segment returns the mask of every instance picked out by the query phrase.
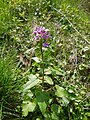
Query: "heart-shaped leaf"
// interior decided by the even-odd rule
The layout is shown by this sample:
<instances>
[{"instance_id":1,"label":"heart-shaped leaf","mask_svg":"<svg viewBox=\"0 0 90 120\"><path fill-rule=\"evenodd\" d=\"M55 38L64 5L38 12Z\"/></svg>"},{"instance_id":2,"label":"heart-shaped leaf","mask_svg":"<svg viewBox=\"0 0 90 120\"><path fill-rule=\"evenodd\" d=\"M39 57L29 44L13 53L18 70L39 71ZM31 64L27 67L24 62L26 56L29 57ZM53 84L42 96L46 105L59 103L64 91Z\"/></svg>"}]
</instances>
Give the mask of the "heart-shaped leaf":
<instances>
[{"instance_id":1,"label":"heart-shaped leaf","mask_svg":"<svg viewBox=\"0 0 90 120\"><path fill-rule=\"evenodd\" d=\"M67 92L64 88L59 86L60 85L55 85L57 92L56 90L55 95L57 95L59 97L63 98L64 97L68 97L68 93Z\"/></svg>"},{"instance_id":2,"label":"heart-shaped leaf","mask_svg":"<svg viewBox=\"0 0 90 120\"><path fill-rule=\"evenodd\" d=\"M35 108L36 104L29 101L23 101L22 106L22 112L23 116L27 116L28 114L28 112L33 112Z\"/></svg>"},{"instance_id":3,"label":"heart-shaped leaf","mask_svg":"<svg viewBox=\"0 0 90 120\"><path fill-rule=\"evenodd\" d=\"M45 76L44 78L46 83L51 84L49 85L53 85L54 84L52 80L49 76Z\"/></svg>"},{"instance_id":4,"label":"heart-shaped leaf","mask_svg":"<svg viewBox=\"0 0 90 120\"><path fill-rule=\"evenodd\" d=\"M39 81L39 80L35 75L31 74L29 77L29 81L22 87L24 87L24 91L29 89L35 86Z\"/></svg>"}]
</instances>

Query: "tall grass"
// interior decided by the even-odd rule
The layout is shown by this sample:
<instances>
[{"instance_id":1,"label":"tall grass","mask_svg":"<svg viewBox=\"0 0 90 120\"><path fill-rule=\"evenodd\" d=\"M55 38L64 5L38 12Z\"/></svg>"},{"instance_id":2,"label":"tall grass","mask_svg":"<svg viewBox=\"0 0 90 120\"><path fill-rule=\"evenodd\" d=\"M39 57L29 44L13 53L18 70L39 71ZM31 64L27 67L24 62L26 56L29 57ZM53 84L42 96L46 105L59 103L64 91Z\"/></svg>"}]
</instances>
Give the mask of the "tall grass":
<instances>
[{"instance_id":1,"label":"tall grass","mask_svg":"<svg viewBox=\"0 0 90 120\"><path fill-rule=\"evenodd\" d=\"M21 103L22 98L18 92L24 92L19 89L29 78L30 74L41 74L41 72L38 63L32 60L31 62L31 66L24 64L26 63L28 64L30 59L33 55L29 50L31 51L31 46L33 49L32 42L33 38L32 33L34 25L42 23L50 29L51 35L50 50L49 47L45 55L46 59L48 58L48 62L45 67L47 68L49 64L52 71L49 77L55 82L53 83L60 85L70 92L71 97L69 101L71 102L69 106L72 110L72 113L68 112L68 117L71 113L71 118L76 115L77 119L79 119L81 114L81 108L84 106L79 105L77 100L84 100L83 95L84 97L84 91L83 85L81 79L87 84L86 80L89 81L89 67L87 67L89 63L89 48L87 44L77 33L73 27L73 26L82 34L89 40L89 26L88 22L89 17L82 11L78 9L79 4L80 0L79 1L75 0L39 0L41 1L35 0L0 0L0 49L1 47L0 54L0 119L4 119L13 120L13 118L17 119L18 114L20 118L21 113L20 108L22 104ZM63 115L67 113L67 108L64 106L61 107L62 103L59 103L62 111L61 115L61 119L66 119L67 116ZM39 109L36 109L36 113L28 114L36 119L42 115ZM55 104L58 102L56 96L53 95L52 100L54 100ZM53 106L53 102L51 102L48 110L48 114L51 114L51 103ZM38 52L36 53L38 47L36 45L34 55L39 56ZM25 100L28 100L29 97L27 97L27 92L25 95ZM88 97L88 91L87 87L86 92L87 99ZM47 83L47 89L51 87ZM21 57L22 61L16 57ZM87 70L87 74L83 71ZM82 103L86 105L86 101ZM77 99L76 94L78 94L78 98ZM60 73L57 73L59 69ZM52 94L52 88L50 94ZM80 95L79 91L82 92ZM73 86L71 85L73 81ZM30 119L29 117L25 119ZM54 7L56 8L56 12L55 10ZM53 87L55 90L54 84ZM77 87L80 86L80 89ZM83 112L84 115L84 109ZM37 88L35 91L36 92ZM88 106L88 101L87 104ZM27 108L27 103L26 106ZM77 106L78 103L78 108Z\"/></svg>"},{"instance_id":2,"label":"tall grass","mask_svg":"<svg viewBox=\"0 0 90 120\"><path fill-rule=\"evenodd\" d=\"M18 70L16 66L17 66L16 61L16 51L14 50L8 50L7 52L7 47L6 49L4 45L2 48L2 53L0 57L0 116L2 120L2 117L6 116L7 113L9 115L10 112L10 115L14 115L12 113L15 108L17 105L19 101L19 95L17 91L21 82L19 77L18 74ZM3 50L4 48L4 52ZM15 114L15 111L14 112Z\"/></svg>"}]
</instances>

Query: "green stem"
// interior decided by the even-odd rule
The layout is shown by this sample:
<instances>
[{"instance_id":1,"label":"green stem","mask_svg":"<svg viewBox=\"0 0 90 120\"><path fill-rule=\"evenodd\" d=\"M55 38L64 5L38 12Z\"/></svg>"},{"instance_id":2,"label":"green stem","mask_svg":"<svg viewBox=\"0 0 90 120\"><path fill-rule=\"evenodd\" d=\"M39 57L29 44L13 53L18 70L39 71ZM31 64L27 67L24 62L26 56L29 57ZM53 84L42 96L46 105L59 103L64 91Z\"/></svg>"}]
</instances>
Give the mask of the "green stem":
<instances>
[{"instance_id":1,"label":"green stem","mask_svg":"<svg viewBox=\"0 0 90 120\"><path fill-rule=\"evenodd\" d=\"M3 101L3 97L1 102L0 109L0 120L2 120L2 113Z\"/></svg>"},{"instance_id":2,"label":"green stem","mask_svg":"<svg viewBox=\"0 0 90 120\"><path fill-rule=\"evenodd\" d=\"M41 52L42 64L41 63L42 71L42 87L44 87L44 64L43 53L43 49L42 51L43 42L41 38L41 40L40 46Z\"/></svg>"}]
</instances>

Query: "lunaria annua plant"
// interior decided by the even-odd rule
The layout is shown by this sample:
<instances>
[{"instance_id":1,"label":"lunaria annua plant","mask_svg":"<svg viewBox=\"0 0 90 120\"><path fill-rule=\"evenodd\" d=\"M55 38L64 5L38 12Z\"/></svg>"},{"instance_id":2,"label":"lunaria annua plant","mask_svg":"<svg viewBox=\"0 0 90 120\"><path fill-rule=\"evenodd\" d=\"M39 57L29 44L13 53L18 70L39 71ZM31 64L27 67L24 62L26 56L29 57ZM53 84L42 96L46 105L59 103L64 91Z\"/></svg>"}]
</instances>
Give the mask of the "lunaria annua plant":
<instances>
[{"instance_id":1,"label":"lunaria annua plant","mask_svg":"<svg viewBox=\"0 0 90 120\"><path fill-rule=\"evenodd\" d=\"M43 50L42 48L44 44L44 47L49 47L49 43L46 42L46 40L50 38L50 35L49 30L44 27L42 27L36 26L36 27L33 33L34 35L34 40L39 42L40 44L40 48L42 61L41 67L42 69L42 87L44 87L44 58L43 53L44 55Z\"/></svg>"}]
</instances>

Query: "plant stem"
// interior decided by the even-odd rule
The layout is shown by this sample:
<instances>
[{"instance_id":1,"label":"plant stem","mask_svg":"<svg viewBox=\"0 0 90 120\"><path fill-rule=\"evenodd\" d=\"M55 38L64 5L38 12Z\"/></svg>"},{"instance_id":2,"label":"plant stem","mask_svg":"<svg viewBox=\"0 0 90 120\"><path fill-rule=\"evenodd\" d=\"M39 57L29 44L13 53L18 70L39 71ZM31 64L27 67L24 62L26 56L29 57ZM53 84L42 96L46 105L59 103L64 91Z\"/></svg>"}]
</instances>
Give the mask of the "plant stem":
<instances>
[{"instance_id":1,"label":"plant stem","mask_svg":"<svg viewBox=\"0 0 90 120\"><path fill-rule=\"evenodd\" d=\"M44 87L44 64L43 53L43 49L42 51L43 42L41 38L40 46L41 52L42 64L41 63L42 71L42 87Z\"/></svg>"},{"instance_id":2,"label":"plant stem","mask_svg":"<svg viewBox=\"0 0 90 120\"><path fill-rule=\"evenodd\" d=\"M0 108L0 120L2 120L2 111L3 103L3 99L2 97Z\"/></svg>"}]
</instances>

